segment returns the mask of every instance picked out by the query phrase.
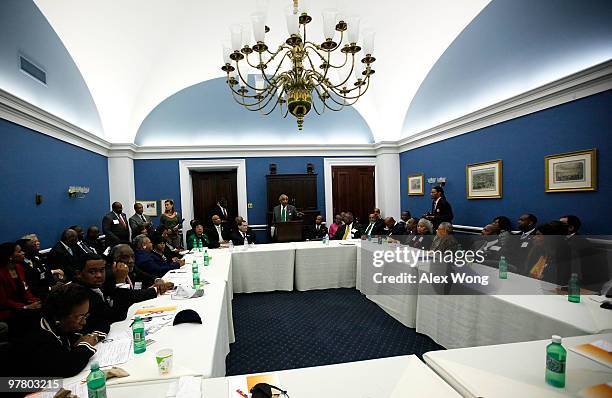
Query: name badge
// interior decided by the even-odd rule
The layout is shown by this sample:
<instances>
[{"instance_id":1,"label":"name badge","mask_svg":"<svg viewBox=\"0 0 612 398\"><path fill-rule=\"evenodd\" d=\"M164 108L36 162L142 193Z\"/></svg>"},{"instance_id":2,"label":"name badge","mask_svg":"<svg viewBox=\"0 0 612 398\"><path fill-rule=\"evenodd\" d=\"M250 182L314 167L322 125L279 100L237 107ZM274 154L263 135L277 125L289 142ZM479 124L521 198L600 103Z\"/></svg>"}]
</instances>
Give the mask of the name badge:
<instances>
[{"instance_id":1,"label":"name badge","mask_svg":"<svg viewBox=\"0 0 612 398\"><path fill-rule=\"evenodd\" d=\"M524 242L521 244L521 248L526 248L528 246L529 242Z\"/></svg>"},{"instance_id":2,"label":"name badge","mask_svg":"<svg viewBox=\"0 0 612 398\"><path fill-rule=\"evenodd\" d=\"M118 225L119 224L119 220L115 219L113 220L113 224Z\"/></svg>"},{"instance_id":3,"label":"name badge","mask_svg":"<svg viewBox=\"0 0 612 398\"><path fill-rule=\"evenodd\" d=\"M142 288L142 282L134 282L134 289L137 290L143 289Z\"/></svg>"},{"instance_id":4,"label":"name badge","mask_svg":"<svg viewBox=\"0 0 612 398\"><path fill-rule=\"evenodd\" d=\"M40 274L40 280L44 280L45 278L45 273L43 272L41 273Z\"/></svg>"},{"instance_id":5,"label":"name badge","mask_svg":"<svg viewBox=\"0 0 612 398\"><path fill-rule=\"evenodd\" d=\"M440 209L437 209L437 212L440 212Z\"/></svg>"}]
</instances>

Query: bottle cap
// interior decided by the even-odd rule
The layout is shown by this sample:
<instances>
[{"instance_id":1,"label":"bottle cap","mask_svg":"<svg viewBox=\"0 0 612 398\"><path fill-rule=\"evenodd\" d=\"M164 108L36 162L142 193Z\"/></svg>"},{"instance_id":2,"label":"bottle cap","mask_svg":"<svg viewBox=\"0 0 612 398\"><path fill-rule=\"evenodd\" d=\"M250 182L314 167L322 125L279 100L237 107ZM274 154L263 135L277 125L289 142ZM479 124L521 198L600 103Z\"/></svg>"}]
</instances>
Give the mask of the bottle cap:
<instances>
[{"instance_id":1,"label":"bottle cap","mask_svg":"<svg viewBox=\"0 0 612 398\"><path fill-rule=\"evenodd\" d=\"M558 335L553 335L552 337L552 341L555 343L560 344L562 343L562 337Z\"/></svg>"},{"instance_id":2,"label":"bottle cap","mask_svg":"<svg viewBox=\"0 0 612 398\"><path fill-rule=\"evenodd\" d=\"M134 322L141 321L141 317L138 315L136 315L134 321Z\"/></svg>"},{"instance_id":3,"label":"bottle cap","mask_svg":"<svg viewBox=\"0 0 612 398\"><path fill-rule=\"evenodd\" d=\"M92 371L99 370L99 363L96 361L95 361L91 363L90 368Z\"/></svg>"}]
</instances>

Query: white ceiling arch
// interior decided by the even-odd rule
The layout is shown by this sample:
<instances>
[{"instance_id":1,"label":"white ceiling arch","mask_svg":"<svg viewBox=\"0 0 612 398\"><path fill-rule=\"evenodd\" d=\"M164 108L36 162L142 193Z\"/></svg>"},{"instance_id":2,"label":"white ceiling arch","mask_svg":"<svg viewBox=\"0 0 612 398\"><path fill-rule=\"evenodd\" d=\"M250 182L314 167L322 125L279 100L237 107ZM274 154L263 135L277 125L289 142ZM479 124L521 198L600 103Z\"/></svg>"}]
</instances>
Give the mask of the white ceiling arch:
<instances>
[{"instance_id":1,"label":"white ceiling arch","mask_svg":"<svg viewBox=\"0 0 612 398\"><path fill-rule=\"evenodd\" d=\"M59 36L73 58L90 90L99 112L106 139L116 143L133 142L140 124L154 108L171 95L197 83L223 76L219 68L221 61L221 43L229 38L229 24L248 22L250 13L255 9L255 1L229 2L206 0L184 0L177 2L162 0L89 0L34 0ZM376 72L369 93L355 106L370 127L376 142L399 139L408 104L431 67L454 39L487 4L490 0L432 0L425 2L418 0L381 0L375 3L363 0L338 0L339 8L362 15L362 28L371 26L376 32ZM267 39L271 43L278 43L286 33L282 10L292 2L288 0L271 0L268 24L272 29ZM312 37L322 37L318 16L323 8L329 7L331 1L311 0L313 16L317 22L310 26Z\"/></svg>"}]
</instances>

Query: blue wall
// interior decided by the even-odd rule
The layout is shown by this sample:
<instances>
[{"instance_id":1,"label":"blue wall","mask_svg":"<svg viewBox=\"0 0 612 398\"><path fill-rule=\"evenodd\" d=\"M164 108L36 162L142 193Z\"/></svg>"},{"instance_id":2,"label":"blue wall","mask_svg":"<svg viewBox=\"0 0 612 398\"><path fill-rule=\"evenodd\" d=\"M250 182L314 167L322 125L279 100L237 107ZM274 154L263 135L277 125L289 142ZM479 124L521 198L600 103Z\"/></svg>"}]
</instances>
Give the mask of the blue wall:
<instances>
[{"instance_id":1,"label":"blue wall","mask_svg":"<svg viewBox=\"0 0 612 398\"><path fill-rule=\"evenodd\" d=\"M27 233L38 233L43 248L52 246L58 239L63 229L74 224L79 224L85 227L93 224L100 225L102 217L109 209L108 161L105 156L99 155L7 121L0 118L0 136L2 143L0 150L0 179L3 191L0 197L0 205L3 215L0 219L0 241L16 240ZM90 186L90 193L83 199L72 199L68 197L67 190L70 185ZM37 207L35 203L35 193L43 194L43 203Z\"/></svg>"},{"instance_id":2,"label":"blue wall","mask_svg":"<svg viewBox=\"0 0 612 398\"><path fill-rule=\"evenodd\" d=\"M425 179L434 176L447 176L446 194L453 207L456 224L483 226L498 215L505 215L511 218L515 227L518 216L523 212L532 212L542 221L550 221L568 213L578 215L583 221L583 234L612 234L610 199L612 195L612 89L605 92L481 129L473 132L415 149L400 154L402 207L419 216L431 208L429 195L408 197L407 192L407 175L425 173ZM558 153L595 148L598 152L598 190L593 192L546 193L544 186L544 156ZM466 200L465 165L497 159L503 160L503 199ZM431 186L426 183L426 192Z\"/></svg>"}]
</instances>

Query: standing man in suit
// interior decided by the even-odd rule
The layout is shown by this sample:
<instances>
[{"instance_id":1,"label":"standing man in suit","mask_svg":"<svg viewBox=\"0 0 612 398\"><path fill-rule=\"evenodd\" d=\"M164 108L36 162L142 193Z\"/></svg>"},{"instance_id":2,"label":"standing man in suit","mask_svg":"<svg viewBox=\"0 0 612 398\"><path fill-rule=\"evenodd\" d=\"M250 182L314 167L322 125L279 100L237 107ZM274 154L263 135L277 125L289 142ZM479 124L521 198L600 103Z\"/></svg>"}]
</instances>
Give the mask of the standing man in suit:
<instances>
[{"instance_id":1,"label":"standing man in suit","mask_svg":"<svg viewBox=\"0 0 612 398\"><path fill-rule=\"evenodd\" d=\"M143 214L144 209L142 204L137 202L134 205L135 214L129 219L129 225L133 235L138 235L140 230L141 232L145 227L148 233L152 228L152 222L149 216Z\"/></svg>"},{"instance_id":2,"label":"standing man in suit","mask_svg":"<svg viewBox=\"0 0 612 398\"><path fill-rule=\"evenodd\" d=\"M122 205L119 201L112 204L112 211L105 215L102 221L103 231L105 235L105 239L107 246L113 246L120 243L130 243L130 234L126 215L122 211Z\"/></svg>"},{"instance_id":3,"label":"standing man in suit","mask_svg":"<svg viewBox=\"0 0 612 398\"><path fill-rule=\"evenodd\" d=\"M431 191L430 195L432 200L432 209L430 213L424 216L424 217L432 222L434 230L436 230L440 223L445 222L451 223L454 217L450 203L446 200L442 186L434 186Z\"/></svg>"},{"instance_id":4,"label":"standing man in suit","mask_svg":"<svg viewBox=\"0 0 612 398\"><path fill-rule=\"evenodd\" d=\"M323 220L323 218L321 215L317 215L315 219L315 224L309 228L309 232L308 236L310 240L320 240L325 236L328 234L328 228L324 225L322 224Z\"/></svg>"},{"instance_id":5,"label":"standing man in suit","mask_svg":"<svg viewBox=\"0 0 612 398\"><path fill-rule=\"evenodd\" d=\"M354 223L353 214L350 212L346 212L345 219L345 223L339 227L335 234L333 239L336 240L359 239L361 236L361 232L356 223Z\"/></svg>"},{"instance_id":6,"label":"standing man in suit","mask_svg":"<svg viewBox=\"0 0 612 398\"><path fill-rule=\"evenodd\" d=\"M49 263L52 269L61 269L64 273L66 281L72 281L77 266L79 253L76 245L78 238L77 232L71 229L65 229L62 234L60 241L57 242L51 250L49 254Z\"/></svg>"},{"instance_id":7,"label":"standing man in suit","mask_svg":"<svg viewBox=\"0 0 612 398\"><path fill-rule=\"evenodd\" d=\"M280 204L274 207L273 212L273 216L272 223L275 224L281 222L293 221L299 218L300 214L297 210L295 206L288 204L289 200L288 196L282 193L279 198Z\"/></svg>"},{"instance_id":8,"label":"standing man in suit","mask_svg":"<svg viewBox=\"0 0 612 398\"><path fill-rule=\"evenodd\" d=\"M220 247L221 244L225 244L229 242L231 232L227 223L223 224L221 218L216 214L211 217L212 226L208 227L205 232L210 242L210 248Z\"/></svg>"},{"instance_id":9,"label":"standing man in suit","mask_svg":"<svg viewBox=\"0 0 612 398\"><path fill-rule=\"evenodd\" d=\"M244 239L247 238L249 244L256 243L256 237L253 231L249 231L248 224L246 220L242 220L241 224L238 227L238 231L233 231L231 238L232 241L235 246L244 245Z\"/></svg>"},{"instance_id":10,"label":"standing man in suit","mask_svg":"<svg viewBox=\"0 0 612 398\"><path fill-rule=\"evenodd\" d=\"M220 198L216 203L215 207L212 208L209 214L212 220L212 216L217 215L219 218L221 223L225 225L226 224L230 221L230 220L227 208L227 200L224 198Z\"/></svg>"}]
</instances>

